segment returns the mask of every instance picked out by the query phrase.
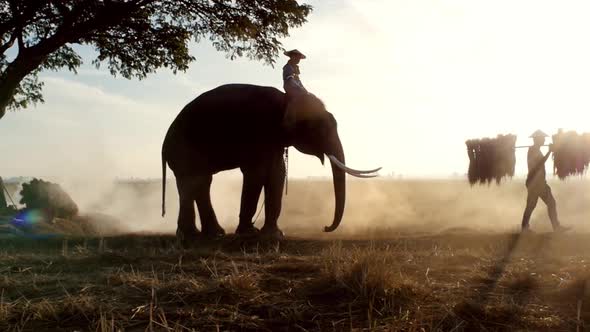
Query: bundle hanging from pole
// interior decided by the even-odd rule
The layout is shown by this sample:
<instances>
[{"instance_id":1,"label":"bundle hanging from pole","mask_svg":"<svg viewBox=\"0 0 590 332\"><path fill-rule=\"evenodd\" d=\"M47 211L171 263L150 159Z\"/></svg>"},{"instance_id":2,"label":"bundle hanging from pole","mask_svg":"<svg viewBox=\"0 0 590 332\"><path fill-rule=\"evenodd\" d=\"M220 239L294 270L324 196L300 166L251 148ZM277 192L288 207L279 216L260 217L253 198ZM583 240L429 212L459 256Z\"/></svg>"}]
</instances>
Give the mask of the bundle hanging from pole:
<instances>
[{"instance_id":1,"label":"bundle hanging from pole","mask_svg":"<svg viewBox=\"0 0 590 332\"><path fill-rule=\"evenodd\" d=\"M512 134L499 135L495 138L488 138L472 139L465 141L469 158L468 179L471 185L478 184L489 184L494 179L498 185L506 177L514 177L516 159L515 154L515 147L517 136Z\"/></svg>"},{"instance_id":2,"label":"bundle hanging from pole","mask_svg":"<svg viewBox=\"0 0 590 332\"><path fill-rule=\"evenodd\" d=\"M469 159L468 179L471 185L478 184L489 184L493 179L499 184L504 178L513 176L516 162L515 149L528 147L530 146L515 146L516 136L508 133L508 135L499 135L495 138L484 138L467 140L466 142ZM586 173L590 165L590 133L584 133L580 134L575 131L566 131L560 130L552 136L553 168L554 173L561 181L571 176L580 176Z\"/></svg>"},{"instance_id":3,"label":"bundle hanging from pole","mask_svg":"<svg viewBox=\"0 0 590 332\"><path fill-rule=\"evenodd\" d=\"M560 128L557 133L552 136L553 144L554 175L555 173L561 181L570 176L582 175L586 172L590 163L590 133L579 134L575 131L564 131Z\"/></svg>"}]
</instances>

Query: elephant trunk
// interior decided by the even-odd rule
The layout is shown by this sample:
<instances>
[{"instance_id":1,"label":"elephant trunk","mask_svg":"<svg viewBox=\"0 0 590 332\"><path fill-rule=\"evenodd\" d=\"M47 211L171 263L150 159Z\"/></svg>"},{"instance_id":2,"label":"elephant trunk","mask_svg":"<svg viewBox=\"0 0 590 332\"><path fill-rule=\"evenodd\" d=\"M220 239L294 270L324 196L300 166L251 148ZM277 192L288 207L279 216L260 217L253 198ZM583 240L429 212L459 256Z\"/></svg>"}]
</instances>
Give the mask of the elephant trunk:
<instances>
[{"instance_id":1,"label":"elephant trunk","mask_svg":"<svg viewBox=\"0 0 590 332\"><path fill-rule=\"evenodd\" d=\"M346 188L345 173L343 169L339 167L331 160L335 198L335 208L333 224L324 228L324 232L331 232L337 229L342 219L344 211L345 204ZM329 149L333 156L343 163L345 163L345 158L343 149L339 138L336 138L334 142Z\"/></svg>"}]
</instances>

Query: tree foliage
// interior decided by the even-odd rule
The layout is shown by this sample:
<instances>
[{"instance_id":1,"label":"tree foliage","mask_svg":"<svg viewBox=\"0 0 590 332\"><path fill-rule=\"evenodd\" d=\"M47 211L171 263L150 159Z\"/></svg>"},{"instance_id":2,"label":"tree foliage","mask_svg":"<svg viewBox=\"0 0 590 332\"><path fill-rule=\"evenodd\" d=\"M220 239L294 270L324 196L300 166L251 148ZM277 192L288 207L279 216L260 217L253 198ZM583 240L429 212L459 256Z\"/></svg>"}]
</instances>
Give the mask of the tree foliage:
<instances>
[{"instance_id":1,"label":"tree foliage","mask_svg":"<svg viewBox=\"0 0 590 332\"><path fill-rule=\"evenodd\" d=\"M42 91L43 83L39 81L38 75L41 71L66 69L75 72L82 63L82 58L71 45L89 45L95 48L98 56L91 62L98 67L106 66L112 74L128 78L144 78L159 68L169 68L174 72L186 70L195 57L189 53L189 41L208 39L217 50L224 52L231 58L242 57L263 61L272 65L281 48L280 38L288 36L290 28L302 25L311 11L311 6L292 0L0 0L0 119L7 109L24 108L31 104L43 101Z\"/></svg>"}]
</instances>

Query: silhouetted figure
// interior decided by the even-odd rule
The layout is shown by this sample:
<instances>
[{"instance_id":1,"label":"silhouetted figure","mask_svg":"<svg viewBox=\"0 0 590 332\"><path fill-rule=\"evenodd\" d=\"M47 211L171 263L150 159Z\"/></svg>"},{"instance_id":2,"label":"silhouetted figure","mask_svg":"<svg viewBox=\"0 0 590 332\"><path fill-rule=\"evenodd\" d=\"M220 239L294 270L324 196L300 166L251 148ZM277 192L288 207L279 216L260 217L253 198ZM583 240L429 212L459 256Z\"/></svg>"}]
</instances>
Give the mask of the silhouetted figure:
<instances>
[{"instance_id":1,"label":"silhouetted figure","mask_svg":"<svg viewBox=\"0 0 590 332\"><path fill-rule=\"evenodd\" d=\"M522 230L525 231L529 230L529 222L531 215L537 204L539 198L541 198L548 208L548 212L554 231L566 231L570 227L564 227L560 225L558 218L556 207L556 202L552 194L551 188L546 181L545 163L552 152L552 147L550 144L549 151L544 156L539 148L545 144L545 138L549 136L540 130L536 130L530 137L534 139L534 144L529 148L527 156L528 168L528 175L526 181L526 185L528 193L527 198L527 204L524 213L522 223Z\"/></svg>"},{"instance_id":2,"label":"silhouetted figure","mask_svg":"<svg viewBox=\"0 0 590 332\"><path fill-rule=\"evenodd\" d=\"M305 55L295 49L293 50L284 52L284 54L290 58L286 65L283 68L283 78L284 84L283 86L286 93L288 99L303 94L307 94L307 91L303 85L299 77L300 73L299 67L298 65L301 59L306 59Z\"/></svg>"}]
</instances>

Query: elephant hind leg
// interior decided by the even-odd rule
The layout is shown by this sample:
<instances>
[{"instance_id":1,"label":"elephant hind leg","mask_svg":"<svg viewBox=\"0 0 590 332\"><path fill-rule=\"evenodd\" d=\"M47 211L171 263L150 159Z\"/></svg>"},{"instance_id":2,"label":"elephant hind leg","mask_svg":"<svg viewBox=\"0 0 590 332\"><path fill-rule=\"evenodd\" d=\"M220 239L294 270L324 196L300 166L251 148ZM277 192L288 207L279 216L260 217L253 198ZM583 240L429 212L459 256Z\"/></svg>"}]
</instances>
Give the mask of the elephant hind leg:
<instances>
[{"instance_id":1,"label":"elephant hind leg","mask_svg":"<svg viewBox=\"0 0 590 332\"><path fill-rule=\"evenodd\" d=\"M199 232L195 224L194 196L196 189L196 183L192 177L177 177L176 182L179 195L179 205L180 203L177 225L177 230L176 234L179 241L184 245L191 242L190 241L198 236Z\"/></svg>"},{"instance_id":2,"label":"elephant hind leg","mask_svg":"<svg viewBox=\"0 0 590 332\"><path fill-rule=\"evenodd\" d=\"M201 222L201 229L204 236L209 237L225 236L225 231L219 224L211 202L210 191L212 179L212 175L206 175L196 177L197 184L195 188L195 192L194 199L197 205Z\"/></svg>"}]
</instances>

